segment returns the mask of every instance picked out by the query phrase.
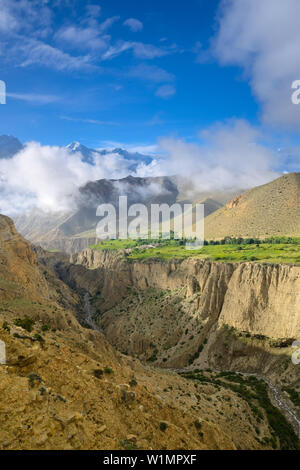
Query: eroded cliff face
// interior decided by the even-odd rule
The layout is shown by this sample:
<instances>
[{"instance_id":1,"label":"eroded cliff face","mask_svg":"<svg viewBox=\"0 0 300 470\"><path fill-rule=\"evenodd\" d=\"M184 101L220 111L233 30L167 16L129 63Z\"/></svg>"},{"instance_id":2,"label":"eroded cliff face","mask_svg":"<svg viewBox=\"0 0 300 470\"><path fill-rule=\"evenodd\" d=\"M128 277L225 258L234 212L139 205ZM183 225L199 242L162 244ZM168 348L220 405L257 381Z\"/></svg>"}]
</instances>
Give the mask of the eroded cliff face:
<instances>
[{"instance_id":1,"label":"eroded cliff face","mask_svg":"<svg viewBox=\"0 0 300 470\"><path fill-rule=\"evenodd\" d=\"M202 370L208 369L240 372L266 378L284 394L284 387L290 387L299 397L300 389L300 369L292 363L293 341L300 338L300 266L248 263L224 263L210 262L197 259L176 260L168 262L154 259L140 262L129 262L122 253L88 250L72 257L72 265L61 263L58 269L62 278L78 291L89 292L95 319L107 338L119 351L160 367L169 369ZM300 408L286 396L289 408L300 417Z\"/></svg>"},{"instance_id":2,"label":"eroded cliff face","mask_svg":"<svg viewBox=\"0 0 300 470\"><path fill-rule=\"evenodd\" d=\"M154 260L143 262L128 262L119 254L88 249L71 258L71 263L81 266L70 267L71 276L76 285L87 290L93 295L101 291L101 303L98 307L102 313L110 309L128 294L128 289L133 288L140 290L153 289L172 290L185 289L184 298L193 302L198 316L204 320L217 321L221 327L224 324L254 335L262 335L275 339L300 337L300 266L282 265L273 265L254 263L238 263L232 264L203 261L198 259L176 260L169 262Z\"/></svg>"},{"instance_id":3,"label":"eroded cliff face","mask_svg":"<svg viewBox=\"0 0 300 470\"><path fill-rule=\"evenodd\" d=\"M300 338L300 266L274 265L248 263L237 266L229 282L220 316L220 323L224 323L241 330L274 338Z\"/></svg>"}]
</instances>

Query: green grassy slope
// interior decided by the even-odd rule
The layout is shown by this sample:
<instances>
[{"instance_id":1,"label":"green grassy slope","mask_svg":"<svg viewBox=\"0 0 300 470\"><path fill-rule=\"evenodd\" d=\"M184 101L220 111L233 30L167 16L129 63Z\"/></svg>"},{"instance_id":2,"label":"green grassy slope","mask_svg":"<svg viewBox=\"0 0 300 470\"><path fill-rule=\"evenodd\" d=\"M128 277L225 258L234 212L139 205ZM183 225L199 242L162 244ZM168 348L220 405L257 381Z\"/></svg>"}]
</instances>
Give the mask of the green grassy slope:
<instances>
[{"instance_id":1,"label":"green grassy slope","mask_svg":"<svg viewBox=\"0 0 300 470\"><path fill-rule=\"evenodd\" d=\"M127 259L132 260L144 260L154 258L167 260L176 259L183 259L193 257L215 261L234 262L240 262L251 261L277 263L287 263L300 264L300 238L290 239L290 243L285 242L271 243L236 244L208 245L196 250L190 250L186 249L184 242L175 240L159 240L159 246L155 246L154 243L158 244L158 241L152 240L110 240L104 241L100 244L91 246L92 249L113 251L128 250L126 254Z\"/></svg>"}]
</instances>

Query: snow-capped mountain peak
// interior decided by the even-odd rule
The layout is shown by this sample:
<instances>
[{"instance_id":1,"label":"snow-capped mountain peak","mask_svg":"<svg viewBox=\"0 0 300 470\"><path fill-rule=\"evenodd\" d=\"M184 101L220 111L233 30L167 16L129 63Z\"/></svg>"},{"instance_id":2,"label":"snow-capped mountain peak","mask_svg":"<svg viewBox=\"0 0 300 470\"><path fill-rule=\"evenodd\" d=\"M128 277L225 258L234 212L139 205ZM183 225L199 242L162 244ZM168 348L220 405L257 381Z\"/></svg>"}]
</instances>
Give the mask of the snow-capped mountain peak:
<instances>
[{"instance_id":1,"label":"snow-capped mountain peak","mask_svg":"<svg viewBox=\"0 0 300 470\"><path fill-rule=\"evenodd\" d=\"M104 156L113 154L118 155L129 161L133 161L135 167L139 163L151 164L153 158L147 155L142 154L135 152L130 152L125 149L120 148L110 149L92 149L85 146L79 142L75 141L65 146L68 150L74 153L79 152L83 155L83 160L91 164L94 164L94 160L95 154L97 155Z\"/></svg>"}]
</instances>

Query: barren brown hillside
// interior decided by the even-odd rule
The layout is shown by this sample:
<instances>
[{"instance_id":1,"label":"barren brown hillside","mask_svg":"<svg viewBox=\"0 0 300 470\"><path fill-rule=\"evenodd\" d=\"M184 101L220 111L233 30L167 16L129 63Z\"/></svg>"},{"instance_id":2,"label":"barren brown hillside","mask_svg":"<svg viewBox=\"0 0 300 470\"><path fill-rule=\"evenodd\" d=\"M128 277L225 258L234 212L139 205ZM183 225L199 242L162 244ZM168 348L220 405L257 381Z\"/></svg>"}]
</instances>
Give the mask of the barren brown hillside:
<instances>
[{"instance_id":1,"label":"barren brown hillside","mask_svg":"<svg viewBox=\"0 0 300 470\"><path fill-rule=\"evenodd\" d=\"M292 173L283 176L268 184L254 188L238 196L225 206L207 217L205 221L205 239L219 239L227 236L238 237L257 237L262 238L272 236L300 236L300 173Z\"/></svg>"}]
</instances>

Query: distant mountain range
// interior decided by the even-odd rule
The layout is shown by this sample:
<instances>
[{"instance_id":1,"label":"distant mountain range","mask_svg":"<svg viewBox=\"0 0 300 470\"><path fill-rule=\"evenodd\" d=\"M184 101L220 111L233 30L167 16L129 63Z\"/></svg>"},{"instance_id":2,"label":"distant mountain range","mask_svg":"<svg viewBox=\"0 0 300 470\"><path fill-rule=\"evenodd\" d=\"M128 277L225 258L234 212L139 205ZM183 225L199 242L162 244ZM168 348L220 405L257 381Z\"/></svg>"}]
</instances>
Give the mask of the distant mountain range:
<instances>
[{"instance_id":1,"label":"distant mountain range","mask_svg":"<svg viewBox=\"0 0 300 470\"><path fill-rule=\"evenodd\" d=\"M153 161L153 157L136 152L129 152L126 150L121 148L105 149L94 149L86 147L79 142L72 142L64 147L72 153L80 152L83 157L83 161L93 165L95 164L94 160L96 156L118 155L132 163L129 167L129 171L135 171L138 164L142 163L149 164ZM9 135L2 135L0 138L0 158L11 158L25 147L16 137Z\"/></svg>"},{"instance_id":2,"label":"distant mountain range","mask_svg":"<svg viewBox=\"0 0 300 470\"><path fill-rule=\"evenodd\" d=\"M65 147L73 153L80 152L83 156L83 161L93 165L95 157L100 156L112 155L117 154L132 163L132 165L128 167L130 171L135 171L138 164L142 163L149 164L152 162L153 158L150 156L135 152L129 152L126 150L121 148L107 149L92 149L85 146L78 142L73 142Z\"/></svg>"}]
</instances>

